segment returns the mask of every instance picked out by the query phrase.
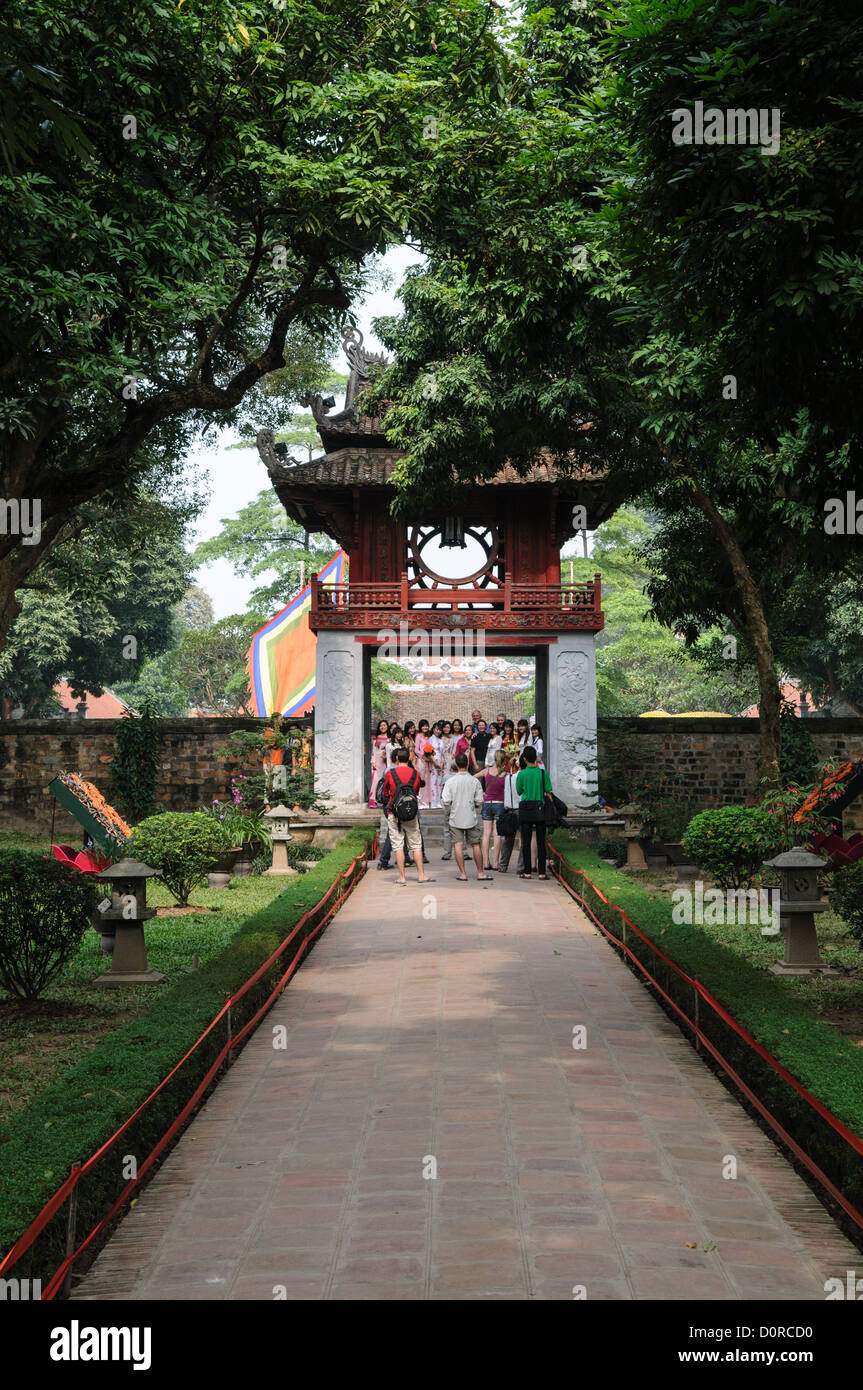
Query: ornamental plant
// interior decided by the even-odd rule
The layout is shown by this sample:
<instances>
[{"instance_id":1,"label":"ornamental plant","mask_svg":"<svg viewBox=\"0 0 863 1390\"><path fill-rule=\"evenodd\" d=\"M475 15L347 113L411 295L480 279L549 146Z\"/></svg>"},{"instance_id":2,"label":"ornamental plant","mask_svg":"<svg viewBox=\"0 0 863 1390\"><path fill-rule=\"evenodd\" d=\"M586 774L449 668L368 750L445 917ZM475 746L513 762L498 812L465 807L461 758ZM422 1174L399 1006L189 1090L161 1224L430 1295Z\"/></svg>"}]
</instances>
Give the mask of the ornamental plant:
<instances>
[{"instance_id":1,"label":"ornamental plant","mask_svg":"<svg viewBox=\"0 0 863 1390\"><path fill-rule=\"evenodd\" d=\"M135 829L129 851L132 856L160 870L165 883L179 906L187 906L191 891L215 865L226 849L230 848L229 837L218 819L202 812L185 813L175 812L151 816L140 823Z\"/></svg>"},{"instance_id":2,"label":"ornamental plant","mask_svg":"<svg viewBox=\"0 0 863 1390\"><path fill-rule=\"evenodd\" d=\"M3 849L0 853L0 984L11 996L26 1002L35 1001L78 949L84 934L90 925L97 898L96 886L86 876L34 851Z\"/></svg>"},{"instance_id":3,"label":"ornamental plant","mask_svg":"<svg viewBox=\"0 0 863 1390\"><path fill-rule=\"evenodd\" d=\"M782 829L773 816L761 807L726 806L704 810L691 819L683 836L682 847L695 861L701 869L712 874L722 888L736 888L748 886L764 861L779 852L783 843Z\"/></svg>"},{"instance_id":4,"label":"ornamental plant","mask_svg":"<svg viewBox=\"0 0 863 1390\"><path fill-rule=\"evenodd\" d=\"M858 861L835 871L830 881L830 905L844 921L850 934L863 950L863 862Z\"/></svg>"}]
</instances>

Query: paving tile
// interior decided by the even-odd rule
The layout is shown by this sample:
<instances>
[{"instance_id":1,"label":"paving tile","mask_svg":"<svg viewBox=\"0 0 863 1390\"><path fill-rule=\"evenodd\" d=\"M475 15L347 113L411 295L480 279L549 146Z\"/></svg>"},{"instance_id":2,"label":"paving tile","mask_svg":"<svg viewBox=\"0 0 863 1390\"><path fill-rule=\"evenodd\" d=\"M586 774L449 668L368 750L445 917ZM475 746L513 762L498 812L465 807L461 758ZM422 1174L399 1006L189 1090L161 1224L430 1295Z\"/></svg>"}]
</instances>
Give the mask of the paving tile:
<instances>
[{"instance_id":1,"label":"paving tile","mask_svg":"<svg viewBox=\"0 0 863 1390\"><path fill-rule=\"evenodd\" d=\"M369 874L346 903L249 1043L74 1291L75 1300L502 1301L586 1301L759 1299L768 1302L823 1299L823 1280L860 1260L764 1134L749 1120L569 898L552 882L527 886L510 877L490 892L465 891L443 864L437 874L438 919L419 930L382 875ZM278 1023L288 1029L289 1049L275 1054L268 1029ZM722 1179L722 1157L731 1152L741 1159L737 1181ZM589 1048L570 1047L575 1023L586 1026ZM438 1160L435 1180L422 1176L428 1154Z\"/></svg>"}]
</instances>

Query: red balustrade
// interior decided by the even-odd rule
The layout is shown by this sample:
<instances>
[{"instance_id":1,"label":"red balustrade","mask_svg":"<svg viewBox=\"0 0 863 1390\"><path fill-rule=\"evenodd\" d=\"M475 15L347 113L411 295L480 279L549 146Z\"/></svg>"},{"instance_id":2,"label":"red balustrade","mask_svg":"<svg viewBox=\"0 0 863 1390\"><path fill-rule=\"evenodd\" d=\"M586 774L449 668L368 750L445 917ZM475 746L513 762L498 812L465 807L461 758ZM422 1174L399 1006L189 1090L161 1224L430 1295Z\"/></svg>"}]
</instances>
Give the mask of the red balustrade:
<instances>
[{"instance_id":1,"label":"red balustrade","mask_svg":"<svg viewBox=\"0 0 863 1390\"><path fill-rule=\"evenodd\" d=\"M404 619L416 621L432 614L436 619L470 627L583 629L598 630L603 626L600 576L582 583L548 585L514 583L507 572L504 583L495 587L409 588L407 574L402 574L400 583L362 583L338 586L313 580L310 624L315 629L392 626Z\"/></svg>"}]
</instances>

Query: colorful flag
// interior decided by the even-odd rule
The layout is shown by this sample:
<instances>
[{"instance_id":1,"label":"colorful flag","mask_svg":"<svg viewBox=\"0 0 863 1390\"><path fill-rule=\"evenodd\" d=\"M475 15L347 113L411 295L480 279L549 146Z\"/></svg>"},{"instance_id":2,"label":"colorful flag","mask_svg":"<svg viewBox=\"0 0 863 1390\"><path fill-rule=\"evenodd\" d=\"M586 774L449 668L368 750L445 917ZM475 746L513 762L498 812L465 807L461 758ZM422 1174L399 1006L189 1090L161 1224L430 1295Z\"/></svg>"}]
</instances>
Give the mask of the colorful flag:
<instances>
[{"instance_id":1,"label":"colorful flag","mask_svg":"<svg viewBox=\"0 0 863 1390\"><path fill-rule=\"evenodd\" d=\"M286 716L298 715L312 709L315 701L316 636L310 627L311 585L307 585L291 602L254 634L248 655L248 670L254 708L257 717L266 717L276 713ZM316 577L320 580L338 585L344 583L345 552L340 549Z\"/></svg>"}]
</instances>

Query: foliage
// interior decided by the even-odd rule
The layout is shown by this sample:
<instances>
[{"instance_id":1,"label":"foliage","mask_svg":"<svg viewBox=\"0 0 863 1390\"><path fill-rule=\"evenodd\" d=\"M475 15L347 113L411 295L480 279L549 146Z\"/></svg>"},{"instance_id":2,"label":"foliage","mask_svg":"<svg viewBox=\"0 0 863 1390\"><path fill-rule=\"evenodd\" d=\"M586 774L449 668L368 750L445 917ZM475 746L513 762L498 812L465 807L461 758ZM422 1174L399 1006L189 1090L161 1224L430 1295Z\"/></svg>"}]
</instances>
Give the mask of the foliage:
<instances>
[{"instance_id":1,"label":"foliage","mask_svg":"<svg viewBox=\"0 0 863 1390\"><path fill-rule=\"evenodd\" d=\"M188 629L166 662L166 668L179 686L188 692L191 706L208 714L253 713L247 666L247 655L253 634L262 624L265 618L256 613L228 615L214 623L211 627L198 630Z\"/></svg>"},{"instance_id":2,"label":"foliage","mask_svg":"<svg viewBox=\"0 0 863 1390\"><path fill-rule=\"evenodd\" d=\"M778 852L781 847L781 835L775 819L761 807L727 806L703 810L691 819L681 840L685 852L692 857L701 869L714 875L719 885L724 888L746 887L761 869L765 860Z\"/></svg>"},{"instance_id":3,"label":"foliage","mask_svg":"<svg viewBox=\"0 0 863 1390\"><path fill-rule=\"evenodd\" d=\"M102 1041L79 1064L13 1116L0 1130L0 1168L3 1174L4 1200L0 1218L0 1250L8 1250L68 1173L71 1164L99 1148L169 1074L223 1006L226 994L236 991L274 952L290 929L319 902L337 875L347 869L353 857L365 853L372 831L364 827L350 831L314 870L287 881L281 893L242 925L222 952L183 976L153 1000L143 1020L135 1019ZM127 1135L131 1152L148 1153L198 1086L225 1040L224 1028L216 1029L137 1119ZM126 1184L118 1165L98 1163L79 1186L79 1229L89 1231ZM66 1211L64 1206L37 1242L15 1267L16 1276L40 1275L60 1262L64 1252ZM233 1008L233 1026L238 1030L259 1010L284 971L284 963L277 961ZM296 943L300 949L318 920L311 919ZM218 895L224 911L231 912L232 891Z\"/></svg>"},{"instance_id":4,"label":"foliage","mask_svg":"<svg viewBox=\"0 0 863 1390\"><path fill-rule=\"evenodd\" d=\"M24 1001L36 1000L79 947L84 933L91 924L91 915L95 908L97 890L86 877L37 852L0 848L0 983L9 994Z\"/></svg>"},{"instance_id":5,"label":"foliage","mask_svg":"<svg viewBox=\"0 0 863 1390\"><path fill-rule=\"evenodd\" d=\"M190 560L184 545L185 528L194 508L185 499L163 501L140 489L127 499L79 508L19 592L20 611L0 660L0 697L6 702L23 703L28 713L37 708L62 676L68 679L76 697L89 690L98 695L107 686L134 680L147 660L166 650L172 641L172 608L189 584Z\"/></svg>"},{"instance_id":6,"label":"foliage","mask_svg":"<svg viewBox=\"0 0 863 1390\"><path fill-rule=\"evenodd\" d=\"M211 817L221 826L231 847L248 843L254 846L269 847L270 837L268 826L262 812L245 808L236 802L226 803L214 800L210 806L202 808L202 813Z\"/></svg>"},{"instance_id":7,"label":"foliage","mask_svg":"<svg viewBox=\"0 0 863 1390\"><path fill-rule=\"evenodd\" d=\"M585 891L588 905L615 938L622 939L622 921L615 903L663 953L691 977L696 977L761 1045L856 1134L863 1134L863 1054L851 1039L838 1035L835 1028L815 1017L795 991L795 981L778 980L715 939L703 926L673 922L668 898L654 899L644 887L599 861L591 851L558 833L553 840L572 869L582 869L611 902L606 904L580 877L572 880L578 892ZM708 1007L702 1004L699 1021L707 1036L783 1127L796 1138L849 1200L858 1206L863 1199L863 1159L805 1103L787 1082ZM627 935L629 949L643 962L675 1003L691 1017L693 1006L692 988L631 932Z\"/></svg>"},{"instance_id":8,"label":"foliage","mask_svg":"<svg viewBox=\"0 0 863 1390\"><path fill-rule=\"evenodd\" d=\"M205 565L221 559L229 562L238 576L268 580L251 591L248 604L254 612L264 614L257 626L289 601L332 557L334 546L330 538L322 534L310 534L287 517L283 506L273 489L267 489L238 511L234 518L222 518L220 531L197 547L193 557L196 563Z\"/></svg>"},{"instance_id":9,"label":"foliage","mask_svg":"<svg viewBox=\"0 0 863 1390\"><path fill-rule=\"evenodd\" d=\"M152 814L154 807L156 777L159 764L159 754L163 741L161 723L150 702L144 701L138 714L126 713L119 722L115 736L115 754L110 766L111 788L111 800L128 820L138 821Z\"/></svg>"},{"instance_id":10,"label":"foliage","mask_svg":"<svg viewBox=\"0 0 863 1390\"><path fill-rule=\"evenodd\" d=\"M806 845L818 834L832 828L831 803L838 799L845 787L845 780L833 781L838 765L834 760L828 760L818 770L815 779L803 786L793 785L774 791L767 790L761 804L763 810L773 817L777 828L777 842L780 851Z\"/></svg>"},{"instance_id":11,"label":"foliage","mask_svg":"<svg viewBox=\"0 0 863 1390\"><path fill-rule=\"evenodd\" d=\"M622 866L626 861L627 856L626 843L618 839L599 839L595 847L598 858L614 860L616 866Z\"/></svg>"},{"instance_id":12,"label":"foliage","mask_svg":"<svg viewBox=\"0 0 863 1390\"><path fill-rule=\"evenodd\" d=\"M849 931L863 950L863 864L859 861L836 870L831 877L830 886L830 905L844 920Z\"/></svg>"},{"instance_id":13,"label":"foliage","mask_svg":"<svg viewBox=\"0 0 863 1390\"><path fill-rule=\"evenodd\" d=\"M43 550L75 507L120 486L144 443L176 467L196 437L222 424L282 425L284 394L268 395L260 384L293 360L292 334L299 335L298 358L311 338L306 389L317 389L320 361L367 280L366 258L428 224L435 169L449 157L422 133L430 111L442 127L471 125L493 91L504 95L511 62L495 33L502 23L481 0L434 0L407 13L401 0L385 0L373 7L291 0L267 8L247 0L215 0L207 7L157 0L140 7L104 0L97 22L73 0L14 0L3 29L4 79L19 73L0 191L5 209L0 358L4 365L4 485L12 497L41 498ZM16 613L15 597L40 556L11 533L0 536L1 641ZM57 109L48 121L37 72L49 73ZM303 387L301 370L290 387L293 399ZM80 144L57 136L80 128Z\"/></svg>"},{"instance_id":14,"label":"foliage","mask_svg":"<svg viewBox=\"0 0 863 1390\"><path fill-rule=\"evenodd\" d=\"M643 777L633 785L633 799L638 809L638 817L644 836L659 842L678 842L690 821L692 814L691 800L674 776L664 772L656 775Z\"/></svg>"},{"instance_id":15,"label":"foliage","mask_svg":"<svg viewBox=\"0 0 863 1390\"><path fill-rule=\"evenodd\" d=\"M783 702L780 715L781 728L780 771L783 787L812 783L818 761L818 750L807 726L807 721L798 716L790 703Z\"/></svg>"},{"instance_id":16,"label":"foliage","mask_svg":"<svg viewBox=\"0 0 863 1390\"><path fill-rule=\"evenodd\" d=\"M389 683L411 686L415 683L409 672L397 663L380 658L371 659L371 682L370 697L371 713L373 722L390 714L393 703L393 695L389 688Z\"/></svg>"},{"instance_id":17,"label":"foliage","mask_svg":"<svg viewBox=\"0 0 863 1390\"><path fill-rule=\"evenodd\" d=\"M229 837L216 818L200 813L168 812L149 817L136 826L128 848L133 857L160 870L165 883L180 906L188 905L189 895L230 845Z\"/></svg>"}]
</instances>

